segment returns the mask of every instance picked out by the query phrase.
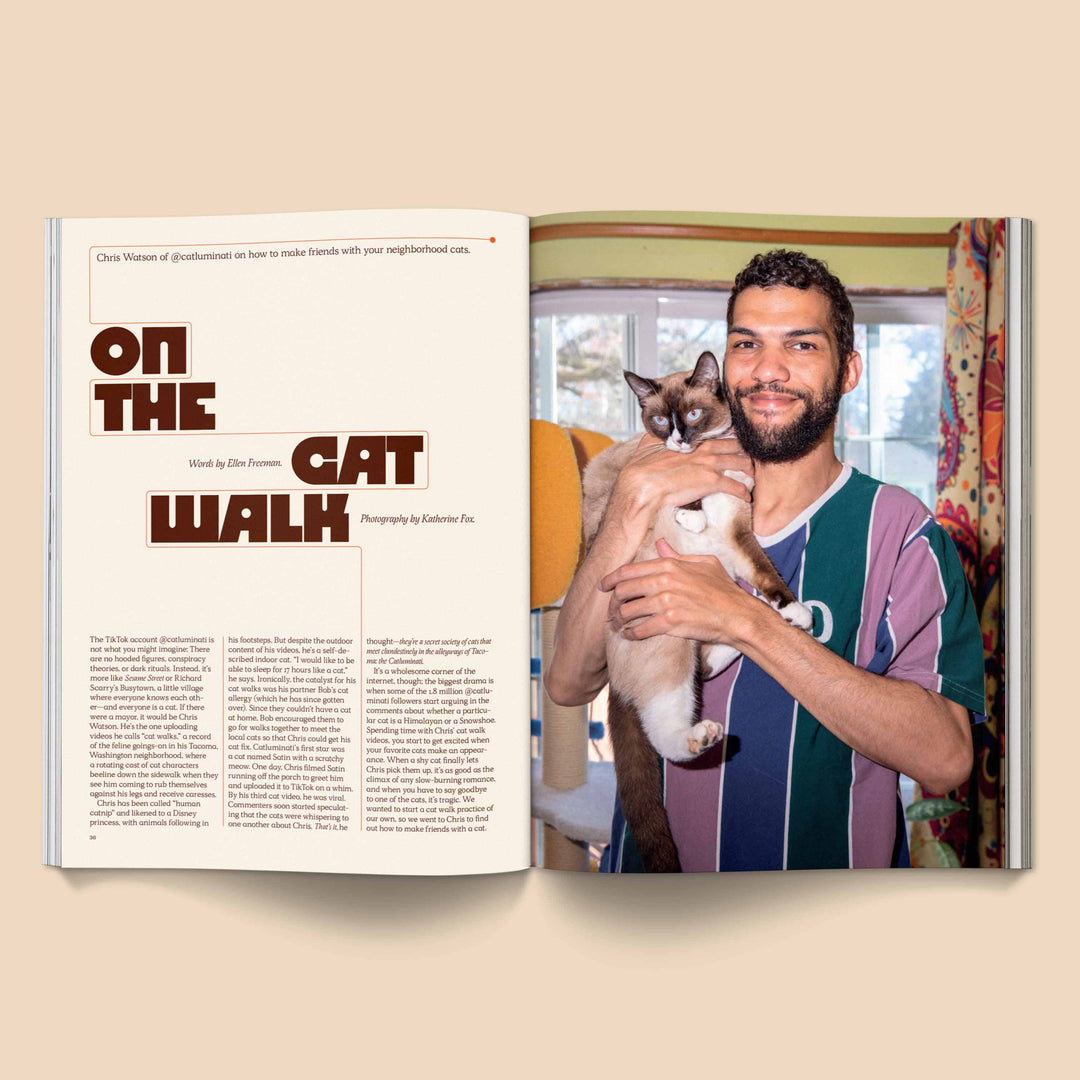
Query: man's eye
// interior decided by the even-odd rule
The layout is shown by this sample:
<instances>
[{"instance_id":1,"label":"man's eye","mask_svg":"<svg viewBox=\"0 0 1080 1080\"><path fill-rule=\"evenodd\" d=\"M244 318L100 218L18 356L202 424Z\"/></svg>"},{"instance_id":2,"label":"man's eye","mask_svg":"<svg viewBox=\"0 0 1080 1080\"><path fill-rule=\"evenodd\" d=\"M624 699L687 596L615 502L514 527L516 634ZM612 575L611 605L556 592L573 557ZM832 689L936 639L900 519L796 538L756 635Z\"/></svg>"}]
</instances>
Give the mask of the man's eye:
<instances>
[{"instance_id":1,"label":"man's eye","mask_svg":"<svg viewBox=\"0 0 1080 1080\"><path fill-rule=\"evenodd\" d=\"M751 340L736 341L732 347L736 349L753 347L755 343Z\"/></svg>"},{"instance_id":2,"label":"man's eye","mask_svg":"<svg viewBox=\"0 0 1080 1080\"><path fill-rule=\"evenodd\" d=\"M798 341L793 343L793 347L801 351L806 350L812 350L816 349L816 345L814 343L807 341Z\"/></svg>"}]
</instances>

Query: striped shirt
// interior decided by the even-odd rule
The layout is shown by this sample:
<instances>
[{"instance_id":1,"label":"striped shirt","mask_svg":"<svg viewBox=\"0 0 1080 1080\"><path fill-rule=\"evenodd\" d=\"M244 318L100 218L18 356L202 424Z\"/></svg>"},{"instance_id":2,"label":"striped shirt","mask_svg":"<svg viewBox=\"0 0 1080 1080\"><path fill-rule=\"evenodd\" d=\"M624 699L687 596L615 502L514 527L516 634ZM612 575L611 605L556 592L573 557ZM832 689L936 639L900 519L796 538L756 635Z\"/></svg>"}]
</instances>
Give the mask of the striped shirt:
<instances>
[{"instance_id":1,"label":"striped shirt","mask_svg":"<svg viewBox=\"0 0 1080 1080\"><path fill-rule=\"evenodd\" d=\"M702 716L720 722L726 734L718 745L689 764L664 763L665 805L684 871L885 867L905 864L907 854L896 772L870 761L837 738L755 663L744 657L703 686ZM795 594L814 611L813 636L831 651L866 671L913 682L967 708L977 718L985 712L982 641L971 595L952 541L919 500L901 488L883 484L847 466L826 492L783 530L759 541ZM612 872L640 872L640 860L617 803L609 859Z\"/></svg>"}]
</instances>

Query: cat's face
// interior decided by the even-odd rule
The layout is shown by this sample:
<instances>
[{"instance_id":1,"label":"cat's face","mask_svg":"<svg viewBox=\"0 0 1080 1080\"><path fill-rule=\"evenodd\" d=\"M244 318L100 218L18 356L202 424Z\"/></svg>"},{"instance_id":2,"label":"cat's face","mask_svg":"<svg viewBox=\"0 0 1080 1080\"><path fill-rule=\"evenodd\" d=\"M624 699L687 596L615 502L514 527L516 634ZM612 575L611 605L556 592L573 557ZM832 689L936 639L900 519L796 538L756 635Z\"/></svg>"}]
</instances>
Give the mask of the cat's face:
<instances>
[{"instance_id":1,"label":"cat's face","mask_svg":"<svg viewBox=\"0 0 1080 1080\"><path fill-rule=\"evenodd\" d=\"M730 410L721 395L721 383L718 363L711 352L704 352L699 358L693 372L679 372L654 381L625 371L624 376L641 403L643 423L649 433L664 441L666 448L688 454L705 439L722 437L731 426Z\"/></svg>"}]
</instances>

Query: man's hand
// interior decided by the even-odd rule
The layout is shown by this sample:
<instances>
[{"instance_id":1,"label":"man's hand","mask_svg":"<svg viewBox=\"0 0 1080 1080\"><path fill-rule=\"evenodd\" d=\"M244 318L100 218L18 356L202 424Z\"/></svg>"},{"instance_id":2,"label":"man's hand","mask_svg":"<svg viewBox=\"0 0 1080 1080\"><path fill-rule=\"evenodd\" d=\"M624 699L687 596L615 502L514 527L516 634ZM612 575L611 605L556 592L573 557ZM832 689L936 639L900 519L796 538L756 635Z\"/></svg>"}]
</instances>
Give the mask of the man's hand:
<instances>
[{"instance_id":1,"label":"man's hand","mask_svg":"<svg viewBox=\"0 0 1080 1080\"><path fill-rule=\"evenodd\" d=\"M680 555L661 538L656 546L661 558L622 566L602 579L599 588L612 593L608 616L612 627L628 639L639 640L662 633L709 643L732 644L737 635L730 630L748 616L759 615L762 603L739 587L714 556Z\"/></svg>"},{"instance_id":2,"label":"man's hand","mask_svg":"<svg viewBox=\"0 0 1080 1080\"><path fill-rule=\"evenodd\" d=\"M705 440L693 452L685 454L668 451L661 441L645 434L630 461L621 471L609 504L608 518L614 514L629 517L642 516L650 519L663 506L681 506L715 493L730 494L749 502L750 494L746 486L725 473L738 472L753 476L753 462L733 438Z\"/></svg>"},{"instance_id":3,"label":"man's hand","mask_svg":"<svg viewBox=\"0 0 1080 1080\"><path fill-rule=\"evenodd\" d=\"M607 682L605 625L608 615L608 597L597 588L599 581L614 568L633 562L649 530L656 513L664 505L682 505L713 493L724 492L749 501L751 495L745 485L723 474L729 470L753 475L753 464L734 439L706 440L689 455L667 451L658 439L643 435L630 462L623 468L598 530L564 600L552 659L545 673L545 685L552 700L565 706L591 701Z\"/></svg>"},{"instance_id":4,"label":"man's hand","mask_svg":"<svg viewBox=\"0 0 1080 1080\"><path fill-rule=\"evenodd\" d=\"M973 759L967 709L910 681L873 674L854 666L784 620L769 607L737 585L713 556L676 555L663 541L658 542L659 559L623 566L600 580L600 589L613 593L608 616L627 638L641 639L662 633L732 646L759 665L837 737L868 758L910 776L931 792L946 793L967 778Z\"/></svg>"}]
</instances>

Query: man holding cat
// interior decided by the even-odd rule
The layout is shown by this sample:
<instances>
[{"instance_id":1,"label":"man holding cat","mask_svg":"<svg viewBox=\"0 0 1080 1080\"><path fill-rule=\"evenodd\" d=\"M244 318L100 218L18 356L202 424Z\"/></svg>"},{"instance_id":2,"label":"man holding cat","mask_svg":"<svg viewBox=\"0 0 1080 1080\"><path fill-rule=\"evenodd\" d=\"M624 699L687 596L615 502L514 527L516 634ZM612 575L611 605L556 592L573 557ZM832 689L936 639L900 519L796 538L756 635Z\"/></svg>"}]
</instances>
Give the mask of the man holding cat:
<instances>
[{"instance_id":1,"label":"man holding cat","mask_svg":"<svg viewBox=\"0 0 1080 1080\"><path fill-rule=\"evenodd\" d=\"M684 870L890 866L906 862L906 841L896 793L898 771L934 792L946 792L966 779L972 765L970 718L984 712L981 638L970 595L952 542L913 495L864 476L834 457L833 434L841 395L855 388L863 369L853 345L853 312L843 286L824 264L798 252L777 251L755 257L737 278L729 304L723 385L743 454L729 441L705 442L691 454L641 453L620 475L602 526L566 597L546 686L552 699L565 705L590 701L606 683L605 621L634 641L662 633L735 647L744 657L703 687L702 717L716 721L726 732L719 745L688 764L664 763L665 805ZM661 505L682 505L719 490L750 496L725 471L754 473L753 529L783 578L816 615L810 635L797 629L731 579L713 556L682 556L664 544L656 560L631 563L649 523ZM612 870L637 870L636 849L617 808L611 851Z\"/></svg>"}]
</instances>

